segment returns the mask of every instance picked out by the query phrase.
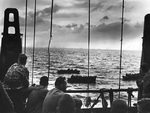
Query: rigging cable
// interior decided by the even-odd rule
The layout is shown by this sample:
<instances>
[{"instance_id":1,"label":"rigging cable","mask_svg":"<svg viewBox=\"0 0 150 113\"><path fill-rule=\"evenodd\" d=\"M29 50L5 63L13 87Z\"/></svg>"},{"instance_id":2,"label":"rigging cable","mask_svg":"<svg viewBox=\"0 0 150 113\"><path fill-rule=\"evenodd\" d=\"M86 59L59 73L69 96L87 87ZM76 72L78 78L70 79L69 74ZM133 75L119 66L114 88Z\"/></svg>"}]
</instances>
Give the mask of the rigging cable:
<instances>
[{"instance_id":1,"label":"rigging cable","mask_svg":"<svg viewBox=\"0 0 150 113\"><path fill-rule=\"evenodd\" d=\"M87 90L89 90L89 77L90 69L89 71L90 63L90 0L89 1L89 5L88 3L89 7L88 10L89 8L88 13L88 79ZM87 97L89 97L89 93L87 93Z\"/></svg>"},{"instance_id":2,"label":"rigging cable","mask_svg":"<svg viewBox=\"0 0 150 113\"><path fill-rule=\"evenodd\" d=\"M121 40L120 53L120 63L119 76L119 99L120 97L120 90L121 80L121 76L122 62L122 46L123 38L123 34L124 20L124 0L122 2L122 12L121 25L121 38L120 42Z\"/></svg>"},{"instance_id":3,"label":"rigging cable","mask_svg":"<svg viewBox=\"0 0 150 113\"><path fill-rule=\"evenodd\" d=\"M28 1L27 3L28 0L26 0L26 5L25 10L26 8L25 13L25 32L24 45L24 54L26 54L26 38L27 26L27 5Z\"/></svg>"},{"instance_id":4,"label":"rigging cable","mask_svg":"<svg viewBox=\"0 0 150 113\"><path fill-rule=\"evenodd\" d=\"M53 18L53 0L52 0L51 7L51 18L50 31L50 37L48 45L48 78L49 80L50 70L50 46L52 38L52 26L53 20L52 22Z\"/></svg>"},{"instance_id":5,"label":"rigging cable","mask_svg":"<svg viewBox=\"0 0 150 113\"><path fill-rule=\"evenodd\" d=\"M35 30L36 26L36 0L35 1L34 14L34 29L33 42L33 55L32 59L33 57L32 68L32 85L33 83L33 79L34 65L34 60L35 46L35 32L36 28Z\"/></svg>"},{"instance_id":6,"label":"rigging cable","mask_svg":"<svg viewBox=\"0 0 150 113\"><path fill-rule=\"evenodd\" d=\"M87 87L89 91L89 73L90 59L90 0L89 1L89 8L88 21L88 86Z\"/></svg>"},{"instance_id":7,"label":"rigging cable","mask_svg":"<svg viewBox=\"0 0 150 113\"><path fill-rule=\"evenodd\" d=\"M89 0L89 4L87 5L89 5L88 16L88 77L87 90L89 90L89 69L90 61L89 63L90 57L90 0ZM91 97L90 99L89 94L87 91L87 97L85 99L85 106L87 107L91 105Z\"/></svg>"}]
</instances>

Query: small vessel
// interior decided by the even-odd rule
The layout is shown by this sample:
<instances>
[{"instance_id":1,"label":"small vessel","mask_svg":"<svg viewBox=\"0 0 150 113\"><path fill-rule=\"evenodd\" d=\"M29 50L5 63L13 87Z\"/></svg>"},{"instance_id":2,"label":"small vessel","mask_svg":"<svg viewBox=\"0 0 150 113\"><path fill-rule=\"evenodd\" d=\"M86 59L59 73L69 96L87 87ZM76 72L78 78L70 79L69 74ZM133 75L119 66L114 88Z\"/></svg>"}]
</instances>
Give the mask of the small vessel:
<instances>
[{"instance_id":1,"label":"small vessel","mask_svg":"<svg viewBox=\"0 0 150 113\"><path fill-rule=\"evenodd\" d=\"M57 70L57 74L80 74L80 71L76 69L72 69L68 68L66 71L66 69L62 70Z\"/></svg>"},{"instance_id":2,"label":"small vessel","mask_svg":"<svg viewBox=\"0 0 150 113\"><path fill-rule=\"evenodd\" d=\"M126 73L126 75L122 76L122 79L125 81L134 81L138 79L139 75L139 73Z\"/></svg>"},{"instance_id":3,"label":"small vessel","mask_svg":"<svg viewBox=\"0 0 150 113\"><path fill-rule=\"evenodd\" d=\"M69 78L68 79L68 83L91 83L95 84L96 82L96 76L81 76L73 75Z\"/></svg>"}]
</instances>

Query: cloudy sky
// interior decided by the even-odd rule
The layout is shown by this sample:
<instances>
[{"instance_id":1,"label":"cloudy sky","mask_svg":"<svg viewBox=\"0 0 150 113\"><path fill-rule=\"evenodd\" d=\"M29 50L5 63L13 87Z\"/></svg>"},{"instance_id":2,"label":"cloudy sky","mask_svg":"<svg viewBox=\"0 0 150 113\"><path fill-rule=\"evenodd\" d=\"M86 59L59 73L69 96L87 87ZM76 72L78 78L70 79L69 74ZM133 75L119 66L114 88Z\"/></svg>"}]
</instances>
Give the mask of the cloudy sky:
<instances>
[{"instance_id":1,"label":"cloudy sky","mask_svg":"<svg viewBox=\"0 0 150 113\"><path fill-rule=\"evenodd\" d=\"M87 48L88 43L88 0L54 0L54 4L53 31L52 38L51 47L76 48ZM96 49L120 49L120 40L121 16L122 0L91 0L91 38L90 47ZM150 0L125 0L124 28L123 49L136 50L141 50L142 43L143 29L144 16L150 12ZM47 47L48 45L50 30L50 24L51 0L37 0L36 27L36 47ZM3 33L4 10L7 8L17 8L19 11L20 24L21 34L25 32L24 28L25 28L25 0L0 0L0 5L1 3L0 10L1 15L0 22L0 32ZM34 0L28 0L27 31L27 46L32 48L33 44L33 25L34 21L33 17L34 13ZM24 42L24 34L22 38Z\"/></svg>"}]
</instances>

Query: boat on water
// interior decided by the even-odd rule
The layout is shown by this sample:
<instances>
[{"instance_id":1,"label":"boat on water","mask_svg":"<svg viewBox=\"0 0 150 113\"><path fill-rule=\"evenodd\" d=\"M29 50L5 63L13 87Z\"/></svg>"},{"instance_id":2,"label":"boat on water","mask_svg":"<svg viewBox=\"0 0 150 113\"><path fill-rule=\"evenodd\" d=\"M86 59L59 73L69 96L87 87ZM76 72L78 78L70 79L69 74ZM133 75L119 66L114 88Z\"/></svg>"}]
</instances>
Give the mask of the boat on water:
<instances>
[{"instance_id":1,"label":"boat on water","mask_svg":"<svg viewBox=\"0 0 150 113\"><path fill-rule=\"evenodd\" d=\"M80 71L76 69L72 69L68 68L69 69L65 69L57 70L57 74L80 74Z\"/></svg>"},{"instance_id":2,"label":"boat on water","mask_svg":"<svg viewBox=\"0 0 150 113\"><path fill-rule=\"evenodd\" d=\"M16 30L17 31L16 34L8 34L8 27L10 27L9 22L5 22L8 24L4 25L7 27L3 29L6 31L4 31L3 36L1 49L1 53L0 62L1 60L0 67L1 79L2 81L5 74L5 71L2 70L7 70L10 65L17 61L18 56L22 51L22 46L20 46L21 42L21 40L20 35L21 35L17 25L18 25L15 20L14 25L14 27ZM110 107L104 109L103 107L101 108L94 108L94 105L98 104L94 102L92 106L87 108L83 108L84 113L92 113L90 112L99 113L110 113L110 110L112 103L115 98L114 97L114 93L119 92L127 92L128 94L128 100L129 112L136 113L137 111L137 110L136 106L132 106L131 101L132 103L132 94L134 91L138 91L138 89L135 89L130 88L126 89L114 89L96 90L76 90L78 91L72 90L73 91L69 90L65 92L68 93L97 93L103 95L101 94L108 93L109 95ZM145 17L149 19L146 19L145 22L143 42L143 48L141 61L142 63L145 62L149 64L150 64L150 60L147 58L150 58L150 55L148 50L147 52L147 47L149 47L150 39L148 36L149 32L147 29L150 25L150 21L146 21L150 19L150 15L149 15ZM14 11L15 10L10 9L9 10L10 12L8 13L15 13L10 11ZM100 98L100 96L98 96L97 99L98 101ZM12 61L11 57L15 59ZM95 79L96 79L96 77L92 77ZM13 25L11 22L11 26ZM9 60L10 58L11 60L11 61ZM5 65L8 64L7 66ZM77 78L79 77L74 77ZM15 11L16 12L16 8ZM89 81L88 82L89 84Z\"/></svg>"},{"instance_id":3,"label":"boat on water","mask_svg":"<svg viewBox=\"0 0 150 113\"><path fill-rule=\"evenodd\" d=\"M138 79L139 77L139 73L126 73L126 75L122 76L122 80L125 81L134 81Z\"/></svg>"},{"instance_id":4,"label":"boat on water","mask_svg":"<svg viewBox=\"0 0 150 113\"><path fill-rule=\"evenodd\" d=\"M95 84L96 82L96 76L84 76L72 75L71 77L67 79L68 83L82 83L86 84L89 83L90 84L91 83Z\"/></svg>"}]
</instances>

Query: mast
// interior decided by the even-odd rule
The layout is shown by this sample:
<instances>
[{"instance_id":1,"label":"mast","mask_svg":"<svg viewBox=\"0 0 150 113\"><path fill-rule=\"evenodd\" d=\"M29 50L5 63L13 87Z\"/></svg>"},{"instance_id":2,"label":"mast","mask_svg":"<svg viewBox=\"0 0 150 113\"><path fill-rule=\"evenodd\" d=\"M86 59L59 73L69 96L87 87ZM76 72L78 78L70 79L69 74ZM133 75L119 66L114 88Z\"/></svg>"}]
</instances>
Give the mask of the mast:
<instances>
[{"instance_id":1,"label":"mast","mask_svg":"<svg viewBox=\"0 0 150 113\"><path fill-rule=\"evenodd\" d=\"M121 80L121 76L122 62L122 48L123 36L123 32L124 28L123 30L124 26L124 0L122 2L122 12L121 25L121 38L120 42L121 40L120 51L120 63L119 76L119 90L120 90ZM119 99L120 97L120 91L119 92Z\"/></svg>"},{"instance_id":2,"label":"mast","mask_svg":"<svg viewBox=\"0 0 150 113\"><path fill-rule=\"evenodd\" d=\"M51 7L51 17L50 30L50 37L48 45L48 78L49 80L50 70L50 46L52 38L52 30L53 16L53 0L52 0Z\"/></svg>"}]
</instances>

